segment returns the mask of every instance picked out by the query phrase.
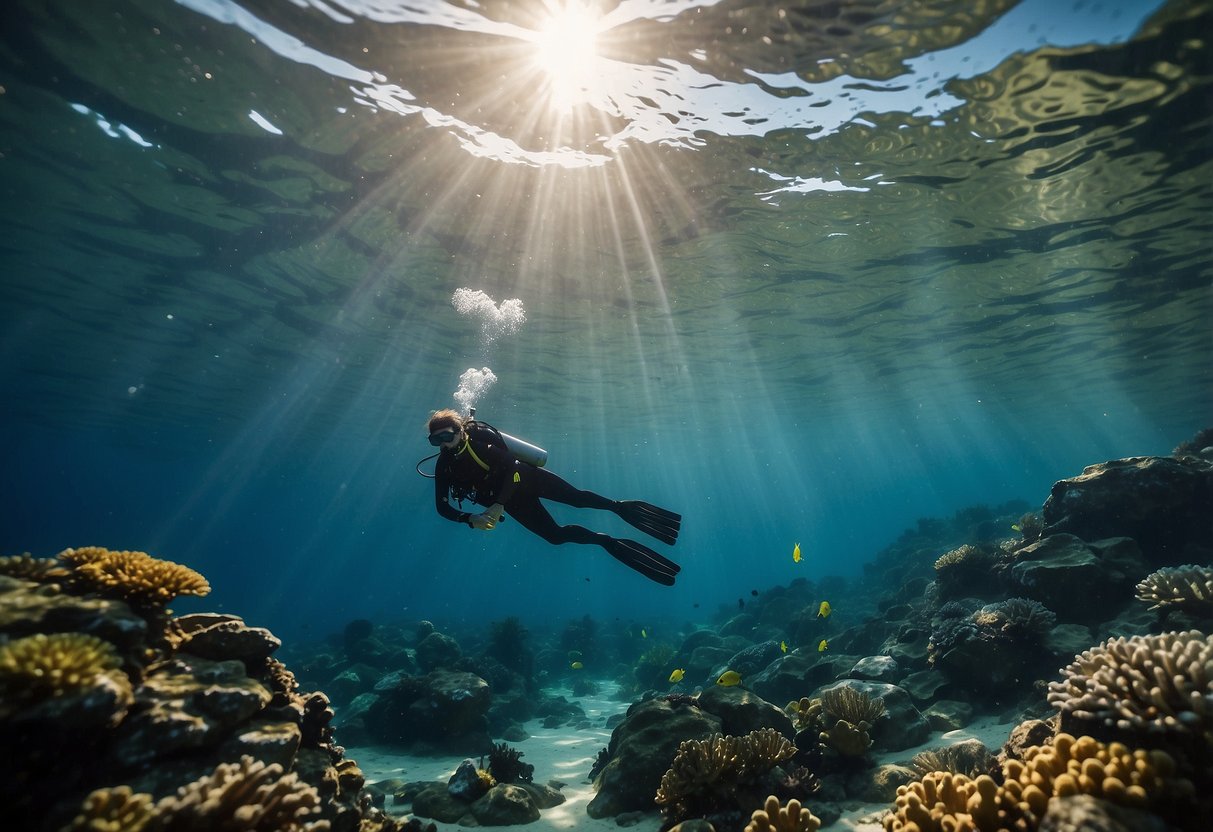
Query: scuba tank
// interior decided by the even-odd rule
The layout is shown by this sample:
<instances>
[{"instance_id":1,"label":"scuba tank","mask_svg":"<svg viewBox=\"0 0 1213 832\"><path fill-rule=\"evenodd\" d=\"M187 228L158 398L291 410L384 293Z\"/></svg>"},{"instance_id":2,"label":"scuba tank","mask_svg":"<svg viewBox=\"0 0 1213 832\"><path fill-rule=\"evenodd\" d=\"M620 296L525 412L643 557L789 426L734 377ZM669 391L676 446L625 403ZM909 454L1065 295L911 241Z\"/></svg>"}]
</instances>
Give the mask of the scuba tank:
<instances>
[{"instance_id":1,"label":"scuba tank","mask_svg":"<svg viewBox=\"0 0 1213 832\"><path fill-rule=\"evenodd\" d=\"M470 418L475 422L491 429L500 436L517 460L539 467L545 467L548 457L548 453L545 449L519 438L506 433L487 423L476 421L475 416L475 407L469 409Z\"/></svg>"},{"instance_id":2,"label":"scuba tank","mask_svg":"<svg viewBox=\"0 0 1213 832\"><path fill-rule=\"evenodd\" d=\"M506 433L487 423L475 420L475 407L469 409L469 417L472 423L481 425L491 430L501 437L507 448L517 460L539 467L544 467L548 459L548 453L545 449L519 438ZM431 479L435 476L421 470L421 465L431 459L435 459L440 454L436 453L419 461L416 467L417 472L423 476Z\"/></svg>"}]
</instances>

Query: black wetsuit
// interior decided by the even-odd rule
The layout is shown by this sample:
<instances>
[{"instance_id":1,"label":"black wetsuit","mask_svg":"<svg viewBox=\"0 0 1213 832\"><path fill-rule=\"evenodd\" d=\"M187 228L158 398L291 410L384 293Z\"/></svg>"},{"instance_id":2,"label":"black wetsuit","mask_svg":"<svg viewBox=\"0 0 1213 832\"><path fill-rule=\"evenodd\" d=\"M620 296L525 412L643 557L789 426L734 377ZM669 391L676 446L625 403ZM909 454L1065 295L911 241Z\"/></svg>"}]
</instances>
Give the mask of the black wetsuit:
<instances>
[{"instance_id":1,"label":"black wetsuit","mask_svg":"<svg viewBox=\"0 0 1213 832\"><path fill-rule=\"evenodd\" d=\"M480 506L503 505L509 517L550 543L600 543L611 538L577 525L560 526L540 501L541 497L578 508L614 510L616 502L589 491L577 489L554 473L516 459L497 432L483 424L473 423L467 426L467 442L454 449L442 449L436 466L435 487L436 509L444 518L470 525L470 513L455 510L449 503L450 498L469 499Z\"/></svg>"},{"instance_id":2,"label":"black wetsuit","mask_svg":"<svg viewBox=\"0 0 1213 832\"><path fill-rule=\"evenodd\" d=\"M455 509L449 502L453 498L461 503L465 499L486 507L500 503L511 518L549 543L597 544L617 559L657 583L672 585L681 567L638 542L591 531L579 525L560 526L539 500L548 499L578 508L592 508L612 511L630 524L665 543L674 544L681 526L681 515L640 501L617 501L574 487L556 474L516 459L499 432L485 423L471 422L464 426L467 438L459 447L441 449L435 470L435 499L437 512L447 519L472 526L470 513Z\"/></svg>"}]
</instances>

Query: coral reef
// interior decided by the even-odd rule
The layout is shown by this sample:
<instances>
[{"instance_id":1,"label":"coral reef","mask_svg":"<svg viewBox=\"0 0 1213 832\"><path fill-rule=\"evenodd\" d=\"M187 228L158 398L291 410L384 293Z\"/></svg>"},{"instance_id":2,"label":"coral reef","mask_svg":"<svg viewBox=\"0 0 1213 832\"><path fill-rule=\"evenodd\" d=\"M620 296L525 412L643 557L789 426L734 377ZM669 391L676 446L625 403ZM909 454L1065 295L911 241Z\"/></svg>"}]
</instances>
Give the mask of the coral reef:
<instances>
[{"instance_id":1,"label":"coral reef","mask_svg":"<svg viewBox=\"0 0 1213 832\"><path fill-rule=\"evenodd\" d=\"M379 815L360 796L365 781L359 768L332 740L332 711L323 692L301 693L292 672L269 656L281 643L265 629L246 626L237 616L205 613L173 617L164 604L183 594L205 594L210 585L194 570L144 554L91 547L66 550L58 559L8 558L0 582L0 747L21 749L20 755L0 755L0 800L5 806L7 825L24 831L109 830L116 832L180 832L184 830L268 830L356 832L365 820L369 831L391 832L400 825Z\"/></svg>"},{"instance_id":2,"label":"coral reef","mask_svg":"<svg viewBox=\"0 0 1213 832\"><path fill-rule=\"evenodd\" d=\"M771 795L766 798L764 808L753 812L750 822L746 826L744 832L817 832L822 822L816 817L796 799L791 799L784 807L776 796Z\"/></svg>"},{"instance_id":3,"label":"coral reef","mask_svg":"<svg viewBox=\"0 0 1213 832\"><path fill-rule=\"evenodd\" d=\"M981 741L974 739L937 749L932 749L918 753L912 759L912 766L921 776L933 772L946 772L965 775L973 779L982 774L990 774L998 771L997 760Z\"/></svg>"},{"instance_id":4,"label":"coral reef","mask_svg":"<svg viewBox=\"0 0 1213 832\"><path fill-rule=\"evenodd\" d=\"M1052 745L1030 747L1023 760L1008 760L1002 765L1002 785L985 773L973 779L965 775L939 771L926 774L922 779L898 788L893 812L883 820L887 832L971 829L986 832L1038 829L1052 796L1065 797L1081 794L1092 795L1115 804L1136 808L1175 806L1192 795L1192 783L1176 776L1174 759L1159 751L1131 750L1119 743L1105 745L1092 738L1058 734Z\"/></svg>"},{"instance_id":5,"label":"coral reef","mask_svg":"<svg viewBox=\"0 0 1213 832\"><path fill-rule=\"evenodd\" d=\"M1136 586L1136 599L1151 603L1150 609L1177 609L1204 617L1213 616L1213 568L1196 565L1184 565L1175 567L1164 567L1150 574Z\"/></svg>"},{"instance_id":6,"label":"coral reef","mask_svg":"<svg viewBox=\"0 0 1213 832\"><path fill-rule=\"evenodd\" d=\"M99 547L84 547L76 549L66 549L57 556L59 560L72 566L71 579L87 591L121 599L134 606L162 607L181 595L204 596L210 593L210 585L203 576L188 567L169 561L157 559L141 551L114 551Z\"/></svg>"},{"instance_id":7,"label":"coral reef","mask_svg":"<svg viewBox=\"0 0 1213 832\"><path fill-rule=\"evenodd\" d=\"M129 700L129 684L122 673L113 674L121 665L113 646L102 639L79 633L44 634L40 633L0 645L0 716L11 716L16 710L42 699L60 697L107 682L120 688Z\"/></svg>"},{"instance_id":8,"label":"coral reef","mask_svg":"<svg viewBox=\"0 0 1213 832\"><path fill-rule=\"evenodd\" d=\"M796 752L795 746L774 729L766 728L741 736L712 735L705 740L689 740L682 742L669 770L663 775L655 799L670 820L679 820L738 808L738 789L758 785L763 777L776 765L793 757Z\"/></svg>"},{"instance_id":9,"label":"coral reef","mask_svg":"<svg viewBox=\"0 0 1213 832\"><path fill-rule=\"evenodd\" d=\"M1206 757L1213 742L1213 635L1193 631L1115 638L1081 653L1062 671L1063 679L1049 684L1048 701L1060 711L1062 730L1091 733L1149 747L1170 747L1173 743L1189 749L1204 749Z\"/></svg>"}]
</instances>

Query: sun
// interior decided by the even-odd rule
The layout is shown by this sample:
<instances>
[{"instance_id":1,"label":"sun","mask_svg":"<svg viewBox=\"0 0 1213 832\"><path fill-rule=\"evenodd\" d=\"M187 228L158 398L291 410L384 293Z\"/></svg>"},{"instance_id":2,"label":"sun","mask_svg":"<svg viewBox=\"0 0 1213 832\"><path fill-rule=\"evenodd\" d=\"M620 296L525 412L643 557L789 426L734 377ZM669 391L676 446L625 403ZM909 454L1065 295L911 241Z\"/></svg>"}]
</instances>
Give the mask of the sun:
<instances>
[{"instance_id":1,"label":"sun","mask_svg":"<svg viewBox=\"0 0 1213 832\"><path fill-rule=\"evenodd\" d=\"M572 0L556 10L541 27L535 37L536 54L535 63L545 73L553 100L562 106L572 106L591 83L597 58L596 49L597 36L601 30L601 15L589 5Z\"/></svg>"}]
</instances>

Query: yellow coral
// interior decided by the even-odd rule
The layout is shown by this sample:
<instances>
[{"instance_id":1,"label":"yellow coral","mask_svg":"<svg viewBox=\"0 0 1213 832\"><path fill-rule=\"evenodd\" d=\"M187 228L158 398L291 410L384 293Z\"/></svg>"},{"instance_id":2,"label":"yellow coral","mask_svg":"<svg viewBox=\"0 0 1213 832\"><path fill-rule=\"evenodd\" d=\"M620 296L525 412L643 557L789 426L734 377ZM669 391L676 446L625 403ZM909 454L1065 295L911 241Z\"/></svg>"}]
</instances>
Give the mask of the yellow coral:
<instances>
[{"instance_id":1,"label":"yellow coral","mask_svg":"<svg viewBox=\"0 0 1213 832\"><path fill-rule=\"evenodd\" d=\"M79 633L37 634L16 640L0 646L0 693L6 701L22 700L26 701L47 696L59 696L89 687L97 683L99 677L121 666L115 648L103 639Z\"/></svg>"},{"instance_id":2,"label":"yellow coral","mask_svg":"<svg viewBox=\"0 0 1213 832\"><path fill-rule=\"evenodd\" d=\"M248 830L274 830L278 832L325 832L331 826L327 820L309 820L319 811L320 799L316 789L300 780L295 773L284 774L281 764L267 764L246 755L237 763L221 764L211 774L180 788L175 795L164 798L156 806L157 816L172 818L168 828L185 830L204 829L216 832L244 832Z\"/></svg>"},{"instance_id":3,"label":"yellow coral","mask_svg":"<svg viewBox=\"0 0 1213 832\"><path fill-rule=\"evenodd\" d=\"M990 832L1037 829L1050 798L1086 794L1127 807L1146 808L1167 799L1192 794L1191 782L1175 777L1175 762L1161 751L1131 750L1119 742L1106 745L1090 737L1075 738L1065 733L1056 736L1052 744L1027 749L1024 761L1010 759L1003 764L1004 785L1000 786L986 774L973 778L948 772L932 772L915 782L899 787L893 813L884 818L886 832L940 832L951 829Z\"/></svg>"},{"instance_id":4,"label":"yellow coral","mask_svg":"<svg viewBox=\"0 0 1213 832\"><path fill-rule=\"evenodd\" d=\"M1151 610L1172 607L1189 611L1201 615L1213 615L1213 568L1195 565L1160 568L1146 577L1136 586L1136 598L1152 603Z\"/></svg>"},{"instance_id":5,"label":"yellow coral","mask_svg":"<svg viewBox=\"0 0 1213 832\"><path fill-rule=\"evenodd\" d=\"M970 544L964 544L956 549L948 551L937 559L934 565L935 571L942 571L950 567L960 565L970 558L976 556L981 552L978 548Z\"/></svg>"},{"instance_id":6,"label":"yellow coral","mask_svg":"<svg viewBox=\"0 0 1213 832\"><path fill-rule=\"evenodd\" d=\"M60 832L143 832L155 815L152 795L134 792L129 786L119 786L111 789L98 789L88 796L75 819L63 828Z\"/></svg>"},{"instance_id":7,"label":"yellow coral","mask_svg":"<svg viewBox=\"0 0 1213 832\"><path fill-rule=\"evenodd\" d=\"M861 757L871 745L872 741L868 732L871 726L864 720L857 725L841 719L836 721L835 725L819 734L819 740L835 750L840 754L847 757Z\"/></svg>"},{"instance_id":8,"label":"yellow coral","mask_svg":"<svg viewBox=\"0 0 1213 832\"><path fill-rule=\"evenodd\" d=\"M20 579L36 581L48 581L65 577L70 573L59 563L53 559L36 559L27 554L15 556L0 557L0 574Z\"/></svg>"},{"instance_id":9,"label":"yellow coral","mask_svg":"<svg viewBox=\"0 0 1213 832\"><path fill-rule=\"evenodd\" d=\"M772 795L767 797L764 808L753 812L751 820L743 832L816 832L820 827L821 821L794 799L790 800L784 808L776 796Z\"/></svg>"},{"instance_id":10,"label":"yellow coral","mask_svg":"<svg viewBox=\"0 0 1213 832\"><path fill-rule=\"evenodd\" d=\"M203 576L188 567L169 561L157 559L141 551L113 551L98 547L85 547L77 549L67 549L59 554L59 559L73 566L73 576L87 590L119 597L133 604L149 606L164 606L180 595L206 596L210 591L210 585Z\"/></svg>"}]
</instances>

